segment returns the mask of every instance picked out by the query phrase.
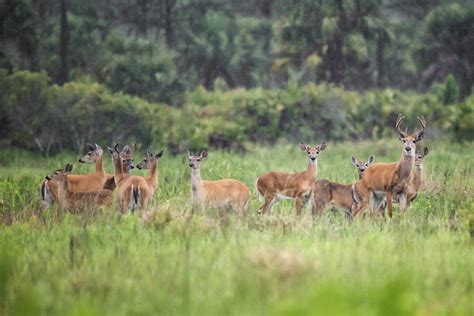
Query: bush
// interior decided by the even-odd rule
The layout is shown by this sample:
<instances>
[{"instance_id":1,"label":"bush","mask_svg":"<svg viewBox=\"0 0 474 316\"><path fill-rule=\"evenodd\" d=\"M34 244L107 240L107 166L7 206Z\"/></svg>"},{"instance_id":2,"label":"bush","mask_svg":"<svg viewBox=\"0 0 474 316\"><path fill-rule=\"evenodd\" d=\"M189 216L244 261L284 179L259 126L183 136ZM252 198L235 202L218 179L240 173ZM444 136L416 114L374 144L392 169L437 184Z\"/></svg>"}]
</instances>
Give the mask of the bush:
<instances>
[{"instance_id":1,"label":"bush","mask_svg":"<svg viewBox=\"0 0 474 316\"><path fill-rule=\"evenodd\" d=\"M428 123L428 137L454 136L457 141L472 140L473 131L473 96L460 103L445 105L436 93L418 94L388 89L373 91L362 94L327 85L290 86L284 89L272 90L258 88L249 90L241 89L210 92L201 87L183 96L183 105L178 108L162 104L148 102L140 98L121 93L114 93L98 83L71 82L63 86L51 85L49 77L44 73L17 72L10 75L0 70L1 106L3 126L0 134L4 137L3 143L47 153L64 148L81 151L86 142L95 142L103 145L115 142L138 142L145 146L168 147L174 153L211 146L215 148L244 149L246 142L258 142L273 143L281 139L293 142L313 142L370 138L393 137L393 127L397 115L402 112L407 118L406 126L410 129L419 127L415 116L424 115Z\"/></svg>"}]
</instances>

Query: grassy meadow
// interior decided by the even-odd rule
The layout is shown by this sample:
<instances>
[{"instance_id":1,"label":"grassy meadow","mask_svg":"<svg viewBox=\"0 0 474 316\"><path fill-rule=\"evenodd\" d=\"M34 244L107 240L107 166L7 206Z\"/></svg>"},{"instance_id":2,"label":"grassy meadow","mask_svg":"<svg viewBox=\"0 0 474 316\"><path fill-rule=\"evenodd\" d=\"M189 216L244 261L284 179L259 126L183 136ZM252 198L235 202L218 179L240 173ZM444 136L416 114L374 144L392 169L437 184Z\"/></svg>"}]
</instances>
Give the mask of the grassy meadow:
<instances>
[{"instance_id":1,"label":"grassy meadow","mask_svg":"<svg viewBox=\"0 0 474 316\"><path fill-rule=\"evenodd\" d=\"M185 155L172 157L166 151L159 163L159 188L153 200L154 217L143 222L135 215L119 216L114 209L75 215L65 213L53 207L38 215L40 181L49 172L69 162L75 163L73 173L93 172L94 166L76 163L80 155L65 153L47 158L16 150L0 150L0 315L99 315L175 314L183 315L472 315L474 308L474 163L472 159L474 143L456 144L439 141L427 141L422 144L430 149L425 165L425 185L409 212L408 221L404 222L396 207L391 222L366 216L349 222L340 211L327 209L323 216L313 221L308 214L297 222L292 201L282 201L274 206L270 215L259 216L255 212L261 204L255 192L256 177L270 170L299 171L307 167L307 157L296 144L280 144L273 146L256 146L245 153L209 151L209 157L201 163L202 179L236 178L247 184L252 192L250 209L244 219L223 210L209 210L193 213L189 206L190 172ZM377 162L396 161L402 148L398 141L380 141L355 143L330 143L319 156L318 177L345 183L355 182L358 173L348 160L351 155L364 160L373 153ZM110 154L106 153L106 171L112 173ZM143 149L135 153L135 163L143 158ZM147 174L134 169L133 174Z\"/></svg>"}]
</instances>

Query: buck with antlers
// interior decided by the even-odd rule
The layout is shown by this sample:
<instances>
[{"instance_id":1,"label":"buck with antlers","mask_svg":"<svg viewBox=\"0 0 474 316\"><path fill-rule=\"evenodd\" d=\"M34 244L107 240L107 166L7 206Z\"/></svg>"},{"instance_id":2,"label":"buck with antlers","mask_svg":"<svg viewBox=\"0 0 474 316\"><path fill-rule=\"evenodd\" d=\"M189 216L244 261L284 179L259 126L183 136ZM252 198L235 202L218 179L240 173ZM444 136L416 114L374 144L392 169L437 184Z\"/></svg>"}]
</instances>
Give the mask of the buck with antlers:
<instances>
[{"instance_id":1,"label":"buck with antlers","mask_svg":"<svg viewBox=\"0 0 474 316\"><path fill-rule=\"evenodd\" d=\"M309 160L307 169L305 171L297 173L289 173L272 171L260 176L257 180L257 191L265 200L264 204L260 207L259 212L263 214L270 210L274 203L281 198L285 198L294 199L297 214L299 217L303 205L310 197L312 185L316 178L317 172L317 160L320 152L326 148L326 142L324 142L314 147L309 146L303 143L299 144L300 148L307 153L308 159Z\"/></svg>"},{"instance_id":2,"label":"buck with antlers","mask_svg":"<svg viewBox=\"0 0 474 316\"><path fill-rule=\"evenodd\" d=\"M134 213L136 209L146 209L153 195L156 188L156 182L150 177L149 179L139 176L132 176L126 173L127 163L129 168L133 168L133 162L127 162L127 158L123 157L117 148L119 144L117 143L114 147L112 155L115 170L114 177L118 192L117 194L120 212L125 213L128 211ZM154 177L157 177L156 172L156 164L163 152L161 152L154 157L153 161L149 166L151 170L155 170L155 174Z\"/></svg>"},{"instance_id":3,"label":"buck with antlers","mask_svg":"<svg viewBox=\"0 0 474 316\"><path fill-rule=\"evenodd\" d=\"M92 192L73 192L68 187L69 179L70 175L68 175L72 169L72 164L67 164L62 171L56 171L52 174L46 177L46 187L50 185L53 180L57 183L57 199L58 203L63 210L74 212L78 212L88 210L98 206L110 206L112 202L112 191L103 189Z\"/></svg>"},{"instance_id":4,"label":"buck with antlers","mask_svg":"<svg viewBox=\"0 0 474 316\"><path fill-rule=\"evenodd\" d=\"M405 214L407 207L407 189L413 173L415 164L416 148L416 144L423 139L426 123L423 117L417 117L421 128L413 134L408 134L400 129L400 125L404 118L401 114L398 117L395 125L399 138L403 145L400 161L391 163L375 163L368 167L364 173L363 177L353 187L356 196L360 199L353 211L353 215L356 216L362 212L368 205L373 213L381 208L384 194L386 195L388 214L392 218L392 195L396 193L399 197L399 204L401 211Z\"/></svg>"},{"instance_id":5,"label":"buck with antlers","mask_svg":"<svg viewBox=\"0 0 474 316\"><path fill-rule=\"evenodd\" d=\"M407 210L408 210L413 200L415 200L423 184L423 175L424 163L425 159L429 152L428 148L425 146L423 153L416 151L415 163L415 167L410 180L407 185L406 192L407 206ZM399 202L399 196L395 195L393 199L394 204ZM382 208L384 212L387 202L388 201L384 201Z\"/></svg>"},{"instance_id":6,"label":"buck with antlers","mask_svg":"<svg viewBox=\"0 0 474 316\"><path fill-rule=\"evenodd\" d=\"M324 179L314 181L312 188L313 197L312 206L312 216L321 215L326 207L330 203L336 207L344 210L349 215L351 215L353 203L354 203L353 197L352 184L344 185ZM357 168L358 174L360 179L369 165L375 160L375 156L371 155L367 161L358 161L355 157L351 157L351 163Z\"/></svg>"},{"instance_id":7,"label":"buck with antlers","mask_svg":"<svg viewBox=\"0 0 474 316\"><path fill-rule=\"evenodd\" d=\"M249 201L249 189L245 184L237 180L231 179L225 179L214 181L206 181L201 179L200 170L201 161L209 155L206 149L197 156L192 155L188 150L189 165L191 168L191 202L196 206L203 207L203 206L220 208L223 207L227 207L231 208L240 215L244 214L248 207Z\"/></svg>"}]
</instances>

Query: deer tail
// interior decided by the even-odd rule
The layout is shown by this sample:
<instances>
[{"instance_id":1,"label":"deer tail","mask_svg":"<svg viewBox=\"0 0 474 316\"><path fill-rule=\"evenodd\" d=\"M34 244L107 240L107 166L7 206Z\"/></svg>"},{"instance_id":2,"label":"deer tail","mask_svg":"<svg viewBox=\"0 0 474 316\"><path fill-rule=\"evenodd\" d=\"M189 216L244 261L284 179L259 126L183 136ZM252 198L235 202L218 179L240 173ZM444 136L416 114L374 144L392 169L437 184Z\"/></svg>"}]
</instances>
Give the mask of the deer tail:
<instances>
[{"instance_id":1,"label":"deer tail","mask_svg":"<svg viewBox=\"0 0 474 316\"><path fill-rule=\"evenodd\" d=\"M131 192L132 197L133 201L132 205L132 209L131 211L133 215L135 208L137 208L139 204L140 190L139 186L136 186L132 185Z\"/></svg>"}]
</instances>

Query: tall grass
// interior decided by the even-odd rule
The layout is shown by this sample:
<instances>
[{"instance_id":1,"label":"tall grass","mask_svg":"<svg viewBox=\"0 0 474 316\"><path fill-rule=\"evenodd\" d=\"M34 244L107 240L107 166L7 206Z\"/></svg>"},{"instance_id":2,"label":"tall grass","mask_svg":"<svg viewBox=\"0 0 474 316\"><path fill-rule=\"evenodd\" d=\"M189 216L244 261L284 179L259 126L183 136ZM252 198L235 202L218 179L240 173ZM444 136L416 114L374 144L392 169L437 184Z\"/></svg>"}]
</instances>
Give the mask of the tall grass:
<instances>
[{"instance_id":1,"label":"tall grass","mask_svg":"<svg viewBox=\"0 0 474 316\"><path fill-rule=\"evenodd\" d=\"M172 157L165 155L159 163L159 188L152 204L157 216L143 224L137 216L119 216L113 208L94 214L69 215L53 208L44 212L44 217L36 215L39 181L51 170L78 159L75 155L65 154L47 159L17 151L1 152L0 191L2 222L0 229L0 297L0 312L4 314L185 314L196 315L248 314L384 315L431 315L472 314L473 307L474 260L469 222L474 217L472 144L456 145L433 141L425 166L426 186L410 210L408 222L404 223L396 210L394 220L386 222L364 218L350 222L339 212L328 209L321 218L312 221L309 216L297 222L291 200L275 204L270 216L257 216L256 211L259 206L254 187L256 177L269 170L296 171L306 168L306 157L296 144L282 144L272 147L254 148L243 154L211 151L208 159L201 162L203 179L237 178L252 189L251 207L246 217L241 218L221 210L207 210L192 214L188 203L190 178L185 156ZM346 183L354 182L358 174L349 161L350 154L363 159L374 153L377 161L393 161L399 158L400 144L396 142L367 143L330 143L319 159L319 177ZM75 172L83 173L93 171L93 166L75 164ZM113 171L107 158L107 171Z\"/></svg>"}]
</instances>

